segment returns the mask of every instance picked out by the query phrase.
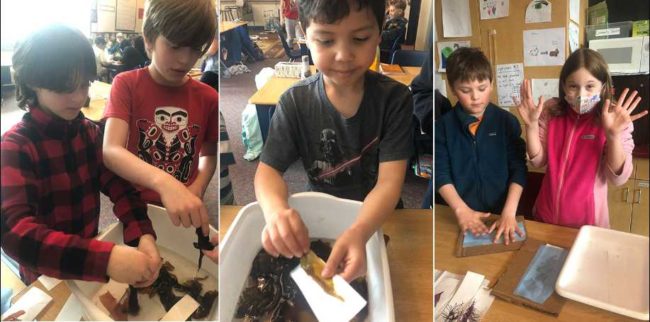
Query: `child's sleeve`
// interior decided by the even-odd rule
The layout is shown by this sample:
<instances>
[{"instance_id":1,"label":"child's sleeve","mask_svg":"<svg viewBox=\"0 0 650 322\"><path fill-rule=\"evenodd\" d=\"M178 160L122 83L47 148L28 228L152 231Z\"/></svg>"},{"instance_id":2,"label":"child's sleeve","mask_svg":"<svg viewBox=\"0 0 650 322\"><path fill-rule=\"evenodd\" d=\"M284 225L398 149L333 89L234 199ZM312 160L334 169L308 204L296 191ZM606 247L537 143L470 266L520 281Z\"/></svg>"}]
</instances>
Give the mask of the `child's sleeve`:
<instances>
[{"instance_id":1,"label":"child's sleeve","mask_svg":"<svg viewBox=\"0 0 650 322\"><path fill-rule=\"evenodd\" d=\"M624 153L625 153L625 158L622 170L620 174L618 175L610 168L608 163L604 160L605 167L604 167L608 181L615 186L619 186L625 184L628 180L632 173L633 169L633 162L632 153L635 146L632 134L634 129L632 121L628 126L624 129L620 135L620 138ZM607 151L607 143L606 143L604 151Z\"/></svg>"},{"instance_id":2,"label":"child's sleeve","mask_svg":"<svg viewBox=\"0 0 650 322\"><path fill-rule=\"evenodd\" d=\"M547 162L547 129L548 123L551 119L551 115L547 111L543 111L540 116L538 123L538 132L541 146L541 150L534 155L528 155L528 159L532 166L537 168L541 167L546 166ZM552 99L550 104L557 104L556 99ZM545 104L544 109L546 110L548 108Z\"/></svg>"},{"instance_id":3,"label":"child's sleeve","mask_svg":"<svg viewBox=\"0 0 650 322\"><path fill-rule=\"evenodd\" d=\"M386 125L379 145L379 162L383 162L399 160L407 160L411 158L414 149L413 144L413 134L414 130L413 117L413 102L411 92L404 86L400 86L391 94L387 96L391 98L390 106L387 107L387 112L382 123Z\"/></svg>"},{"instance_id":4,"label":"child's sleeve","mask_svg":"<svg viewBox=\"0 0 650 322\"><path fill-rule=\"evenodd\" d=\"M451 173L451 167L449 151L448 151L444 120L444 118L435 122L435 135L434 156L435 168L434 166L435 188L435 193L443 186L447 184L453 184Z\"/></svg>"},{"instance_id":5,"label":"child's sleeve","mask_svg":"<svg viewBox=\"0 0 650 322\"><path fill-rule=\"evenodd\" d=\"M512 115L508 115L508 119L507 119L509 131L509 140L507 149L508 157L509 183L516 183L523 187L525 187L527 177L526 154L526 144L521 135L522 134L521 127L517 119Z\"/></svg>"},{"instance_id":6,"label":"child's sleeve","mask_svg":"<svg viewBox=\"0 0 650 322\"><path fill-rule=\"evenodd\" d=\"M128 123L131 115L131 107L132 89L129 85L129 78L125 77L125 73L123 73L116 76L113 80L110 93L104 113L104 118L116 117L125 121ZM129 76L134 76L135 74L130 73Z\"/></svg>"},{"instance_id":7,"label":"child's sleeve","mask_svg":"<svg viewBox=\"0 0 650 322\"><path fill-rule=\"evenodd\" d=\"M297 107L297 102L289 95L285 92L281 97L271 120L267 138L260 157L260 161L272 167L282 173L299 157L299 151L296 139L299 138L297 115L296 111Z\"/></svg>"},{"instance_id":8,"label":"child's sleeve","mask_svg":"<svg viewBox=\"0 0 650 322\"><path fill-rule=\"evenodd\" d=\"M18 261L20 265L39 273L61 279L77 279L91 281L108 282L106 271L113 243L78 236L51 229L43 220L35 215L37 211L44 211L38 207L39 191L34 170L38 166L28 151L28 145L13 141L3 140L1 144L2 175L1 180L2 201L1 211L2 247L8 255Z\"/></svg>"}]
</instances>

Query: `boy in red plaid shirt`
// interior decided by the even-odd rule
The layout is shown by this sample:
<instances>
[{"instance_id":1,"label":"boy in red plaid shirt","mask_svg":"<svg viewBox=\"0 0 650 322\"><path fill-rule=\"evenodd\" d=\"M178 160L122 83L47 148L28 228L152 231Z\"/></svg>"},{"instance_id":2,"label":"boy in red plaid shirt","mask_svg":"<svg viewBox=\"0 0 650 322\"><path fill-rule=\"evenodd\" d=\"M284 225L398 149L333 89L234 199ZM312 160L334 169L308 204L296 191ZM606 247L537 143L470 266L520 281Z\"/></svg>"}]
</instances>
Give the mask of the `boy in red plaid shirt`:
<instances>
[{"instance_id":1,"label":"boy in red plaid shirt","mask_svg":"<svg viewBox=\"0 0 650 322\"><path fill-rule=\"evenodd\" d=\"M89 42L80 31L61 25L53 25L37 31L20 44L13 56L18 105L28 110L21 121L3 135L1 143L1 209L2 249L20 264L21 279L29 285L41 274L63 279L74 279L105 282L110 278L139 287L150 285L156 279L161 261L155 242L155 233L147 214L146 206L133 186L107 169L102 161L102 130L79 112L88 97L89 82L96 78L95 58ZM135 248L92 239L97 235L100 205L99 190L112 199L115 214L124 225L124 241Z\"/></svg>"}]
</instances>

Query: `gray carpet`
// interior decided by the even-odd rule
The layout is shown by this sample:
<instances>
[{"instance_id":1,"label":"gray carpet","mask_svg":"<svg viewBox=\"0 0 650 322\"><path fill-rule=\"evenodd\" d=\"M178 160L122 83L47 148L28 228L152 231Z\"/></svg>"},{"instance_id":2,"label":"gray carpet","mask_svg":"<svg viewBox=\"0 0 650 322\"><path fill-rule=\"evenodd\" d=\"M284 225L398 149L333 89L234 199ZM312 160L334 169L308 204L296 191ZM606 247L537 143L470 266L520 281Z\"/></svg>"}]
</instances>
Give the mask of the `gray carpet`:
<instances>
[{"instance_id":1,"label":"gray carpet","mask_svg":"<svg viewBox=\"0 0 650 322\"><path fill-rule=\"evenodd\" d=\"M221 78L220 83L220 110L224 117L229 135L231 148L235 156L236 164L229 167L229 171L234 193L236 205L245 205L255 201L253 180L258 161L249 162L243 159L245 151L241 137L241 114L249 99L256 91L254 77L263 67L272 67L279 61L288 59L267 59L263 61L246 64L253 72L234 76L228 79ZM428 180L416 176L410 171L408 171L402 193L402 198L405 208L420 208L428 184ZM288 184L290 194L305 191L307 184L307 177L301 164L299 160L285 172L284 177Z\"/></svg>"}]
</instances>

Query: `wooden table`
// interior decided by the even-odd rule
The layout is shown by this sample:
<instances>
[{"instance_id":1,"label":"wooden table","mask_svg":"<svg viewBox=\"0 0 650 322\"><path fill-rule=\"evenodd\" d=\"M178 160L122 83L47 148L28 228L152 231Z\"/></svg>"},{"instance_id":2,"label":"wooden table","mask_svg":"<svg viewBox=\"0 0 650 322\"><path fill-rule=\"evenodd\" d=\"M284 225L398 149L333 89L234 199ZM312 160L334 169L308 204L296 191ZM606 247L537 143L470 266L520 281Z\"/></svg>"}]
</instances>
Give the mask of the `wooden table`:
<instances>
[{"instance_id":1,"label":"wooden table","mask_svg":"<svg viewBox=\"0 0 650 322\"><path fill-rule=\"evenodd\" d=\"M404 209L395 211L387 220L382 227L384 233L391 238L387 245L387 250L393 294L393 298L396 321L431 321L433 312L432 305L433 301L432 294L433 283L432 276L432 220L431 211L426 209ZM224 237L241 206L221 206L220 217L220 231L225 232L220 235L220 239ZM251 238L259 238L259 236L251 236Z\"/></svg>"},{"instance_id":2,"label":"wooden table","mask_svg":"<svg viewBox=\"0 0 650 322\"><path fill-rule=\"evenodd\" d=\"M493 285L506 267L514 252L510 252L459 258L454 255L455 248L459 230L456 219L451 209L447 206L435 205L435 269L444 270L458 274L465 274L468 270L484 275ZM549 315L504 301L496 298L482 321L636 321L629 318L584 304L567 299L558 317ZM576 229L530 221L525 222L528 237L547 242L567 249L571 248L578 232Z\"/></svg>"},{"instance_id":3,"label":"wooden table","mask_svg":"<svg viewBox=\"0 0 650 322\"><path fill-rule=\"evenodd\" d=\"M275 107L278 102L281 95L294 84L301 79L295 78L284 78L272 76L262 87L249 98L249 104L255 104L259 123L263 141L265 141L267 136L271 118L275 110ZM399 82L408 86L416 76L420 73L421 67L403 66L405 74L388 74L387 76ZM311 68L312 74L316 72L316 68L312 64Z\"/></svg>"},{"instance_id":4,"label":"wooden table","mask_svg":"<svg viewBox=\"0 0 650 322\"><path fill-rule=\"evenodd\" d=\"M37 280L18 293L12 298L11 302L14 303L27 292L32 288L36 287L52 297L52 300L39 315L35 316L37 321L53 321L58 315L71 294L71 292L66 283L63 281L49 291Z\"/></svg>"},{"instance_id":5,"label":"wooden table","mask_svg":"<svg viewBox=\"0 0 650 322\"><path fill-rule=\"evenodd\" d=\"M241 21L237 22L233 21L221 21L219 25L219 30L220 34L229 31L238 27L247 25L249 23L246 21Z\"/></svg>"},{"instance_id":6,"label":"wooden table","mask_svg":"<svg viewBox=\"0 0 650 322\"><path fill-rule=\"evenodd\" d=\"M94 81L91 85L89 90L90 102L89 107L82 108L81 110L86 117L87 118L93 121L100 121L103 116L106 103L109 96L111 88L111 84L99 81Z\"/></svg>"}]
</instances>

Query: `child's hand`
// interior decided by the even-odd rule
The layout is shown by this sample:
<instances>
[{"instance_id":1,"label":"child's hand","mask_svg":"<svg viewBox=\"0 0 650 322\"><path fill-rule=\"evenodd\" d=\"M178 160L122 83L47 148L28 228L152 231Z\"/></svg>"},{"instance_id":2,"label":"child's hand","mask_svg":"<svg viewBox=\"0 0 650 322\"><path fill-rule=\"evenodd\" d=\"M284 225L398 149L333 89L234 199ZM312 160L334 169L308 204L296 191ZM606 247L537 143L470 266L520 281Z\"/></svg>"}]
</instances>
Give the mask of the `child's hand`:
<instances>
[{"instance_id":1,"label":"child's hand","mask_svg":"<svg viewBox=\"0 0 650 322\"><path fill-rule=\"evenodd\" d=\"M360 276L364 275L366 271L366 250L365 246L366 242L361 238L361 234L352 229L348 229L337 239L327 262L322 272L322 277L326 278L330 278L337 273L337 268L341 268L341 277L348 282L353 280Z\"/></svg>"},{"instance_id":2,"label":"child's hand","mask_svg":"<svg viewBox=\"0 0 650 322\"><path fill-rule=\"evenodd\" d=\"M149 234L144 234L146 235L141 236L138 246L138 250L149 256L149 268L153 273L152 277L148 280L138 284L133 285L136 287L146 287L152 284L157 279L160 269L162 265L162 261L156 244L153 236Z\"/></svg>"},{"instance_id":3,"label":"child's hand","mask_svg":"<svg viewBox=\"0 0 650 322\"><path fill-rule=\"evenodd\" d=\"M516 109L521 118L526 125L530 126L537 123L541 114L543 110L544 102L545 102L542 96L540 96L537 104L535 104L534 99L532 95L532 88L528 79L525 79L520 86L520 90L521 102L519 102Z\"/></svg>"},{"instance_id":4,"label":"child's hand","mask_svg":"<svg viewBox=\"0 0 650 322\"><path fill-rule=\"evenodd\" d=\"M489 230L489 234L493 231L498 227L497 232L495 236L494 243L497 243L502 233L503 234L505 245L509 245L509 243L515 241L515 233L521 237L524 235L517 223L514 215L502 214L500 218L492 224Z\"/></svg>"},{"instance_id":5,"label":"child's hand","mask_svg":"<svg viewBox=\"0 0 650 322\"><path fill-rule=\"evenodd\" d=\"M210 259L215 263L218 263L219 257L219 248L215 247L212 251L202 250L203 254ZM211 236L210 242L214 245L217 246L219 241L218 242L219 237L218 234Z\"/></svg>"},{"instance_id":6,"label":"child's hand","mask_svg":"<svg viewBox=\"0 0 650 322\"><path fill-rule=\"evenodd\" d=\"M276 257L282 255L288 258L296 257L300 257L309 251L309 244L308 231L297 211L291 208L278 211L270 216L262 233L262 244L266 252Z\"/></svg>"},{"instance_id":7,"label":"child's hand","mask_svg":"<svg viewBox=\"0 0 650 322\"><path fill-rule=\"evenodd\" d=\"M148 255L137 249L131 247L120 245L115 245L110 253L107 271L107 275L115 281L132 285L140 285L147 281L151 280L154 274L149 263L151 258Z\"/></svg>"},{"instance_id":8,"label":"child's hand","mask_svg":"<svg viewBox=\"0 0 650 322\"><path fill-rule=\"evenodd\" d=\"M207 210L200 198L173 177L169 176L169 180L164 181L160 194L162 203L166 209L172 222L176 227L182 224L185 228L192 226L197 228L201 227L205 236L209 235L209 222Z\"/></svg>"},{"instance_id":9,"label":"child's hand","mask_svg":"<svg viewBox=\"0 0 650 322\"><path fill-rule=\"evenodd\" d=\"M468 207L459 207L455 212L460 227L462 232L469 230L475 235L481 235L487 233L488 229L480 218L485 218L489 216L489 213L484 213L475 211Z\"/></svg>"},{"instance_id":10,"label":"child's hand","mask_svg":"<svg viewBox=\"0 0 650 322\"><path fill-rule=\"evenodd\" d=\"M641 97L636 97L638 93L636 90L626 99L629 90L627 87L622 93L616 105L611 104L611 100L605 100L601 115L602 124L608 137L615 137L625 129L628 125L630 123L648 114L648 111L646 110L634 115L630 115L632 111L636 108L641 100Z\"/></svg>"}]
</instances>

